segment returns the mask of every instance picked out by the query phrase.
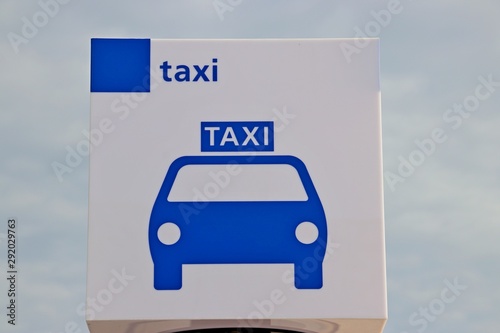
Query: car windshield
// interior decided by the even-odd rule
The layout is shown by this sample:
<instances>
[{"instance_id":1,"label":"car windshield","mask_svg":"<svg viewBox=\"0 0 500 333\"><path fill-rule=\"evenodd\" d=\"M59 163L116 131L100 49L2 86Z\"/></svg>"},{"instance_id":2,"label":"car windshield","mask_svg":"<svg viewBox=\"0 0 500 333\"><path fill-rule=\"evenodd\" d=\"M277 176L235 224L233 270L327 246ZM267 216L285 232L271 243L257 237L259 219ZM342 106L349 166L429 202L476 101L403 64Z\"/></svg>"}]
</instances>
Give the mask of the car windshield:
<instances>
[{"instance_id":1,"label":"car windshield","mask_svg":"<svg viewBox=\"0 0 500 333\"><path fill-rule=\"evenodd\" d=\"M169 193L167 200L173 202L228 201L306 201L308 197L297 171L293 166L286 164L211 164L207 165L186 165L180 169Z\"/></svg>"}]
</instances>

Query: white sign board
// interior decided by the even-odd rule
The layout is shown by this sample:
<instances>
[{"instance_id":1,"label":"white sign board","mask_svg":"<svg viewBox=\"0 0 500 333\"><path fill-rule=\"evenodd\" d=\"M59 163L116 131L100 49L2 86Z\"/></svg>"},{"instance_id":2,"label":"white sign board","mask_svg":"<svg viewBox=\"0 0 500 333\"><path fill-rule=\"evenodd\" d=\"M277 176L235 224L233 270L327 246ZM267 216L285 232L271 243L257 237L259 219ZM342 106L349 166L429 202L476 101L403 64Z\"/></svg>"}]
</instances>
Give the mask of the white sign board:
<instances>
[{"instance_id":1,"label":"white sign board","mask_svg":"<svg viewBox=\"0 0 500 333\"><path fill-rule=\"evenodd\" d=\"M93 39L91 43L91 98L89 230L87 304L87 322L92 333L111 332L170 332L217 327L286 329L303 332L381 332L387 318L383 213L379 63L378 39L363 40L363 48L345 58L346 50L352 50L360 41L347 39L269 40L191 40Z\"/></svg>"}]
</instances>

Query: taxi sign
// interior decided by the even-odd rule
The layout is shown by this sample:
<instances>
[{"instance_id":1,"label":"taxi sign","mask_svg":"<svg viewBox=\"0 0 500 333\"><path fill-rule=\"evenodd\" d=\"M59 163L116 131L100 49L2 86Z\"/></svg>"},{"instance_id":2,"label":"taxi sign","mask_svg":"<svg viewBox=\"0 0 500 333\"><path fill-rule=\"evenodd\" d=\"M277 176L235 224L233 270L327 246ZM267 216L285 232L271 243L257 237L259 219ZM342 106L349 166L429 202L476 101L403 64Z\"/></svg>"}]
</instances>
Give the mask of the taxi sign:
<instances>
[{"instance_id":1,"label":"taxi sign","mask_svg":"<svg viewBox=\"0 0 500 333\"><path fill-rule=\"evenodd\" d=\"M339 39L217 40L96 39L91 40L91 133L96 133L104 122L108 129L97 145L91 144L90 170L88 265L86 318L91 333L128 332L154 333L214 329L291 331L317 333L382 332L387 317L384 239L378 39L367 39L365 48L348 61L344 56L343 45L352 41Z\"/></svg>"},{"instance_id":2,"label":"taxi sign","mask_svg":"<svg viewBox=\"0 0 500 333\"><path fill-rule=\"evenodd\" d=\"M273 122L268 121L260 122L201 122L201 151L239 151L243 150L260 151L274 151L273 139L274 141Z\"/></svg>"}]
</instances>

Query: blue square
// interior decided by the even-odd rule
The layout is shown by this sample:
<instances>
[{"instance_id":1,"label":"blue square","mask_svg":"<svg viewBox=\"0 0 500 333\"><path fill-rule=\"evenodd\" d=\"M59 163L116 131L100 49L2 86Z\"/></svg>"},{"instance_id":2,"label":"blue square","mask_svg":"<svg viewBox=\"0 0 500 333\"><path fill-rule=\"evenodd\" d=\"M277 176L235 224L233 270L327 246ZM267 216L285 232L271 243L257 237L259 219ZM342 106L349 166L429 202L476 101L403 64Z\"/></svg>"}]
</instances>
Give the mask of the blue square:
<instances>
[{"instance_id":1,"label":"blue square","mask_svg":"<svg viewBox=\"0 0 500 333\"><path fill-rule=\"evenodd\" d=\"M105 39L95 38L91 40L91 92L150 92L150 39Z\"/></svg>"}]
</instances>

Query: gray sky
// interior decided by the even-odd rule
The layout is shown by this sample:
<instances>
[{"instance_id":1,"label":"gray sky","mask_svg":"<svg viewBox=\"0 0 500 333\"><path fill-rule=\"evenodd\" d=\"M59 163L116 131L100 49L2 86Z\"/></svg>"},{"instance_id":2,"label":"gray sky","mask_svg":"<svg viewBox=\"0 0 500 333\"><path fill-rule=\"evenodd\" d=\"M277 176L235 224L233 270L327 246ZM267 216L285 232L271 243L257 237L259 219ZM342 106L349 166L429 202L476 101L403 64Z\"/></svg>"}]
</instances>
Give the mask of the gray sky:
<instances>
[{"instance_id":1,"label":"gray sky","mask_svg":"<svg viewBox=\"0 0 500 333\"><path fill-rule=\"evenodd\" d=\"M91 37L212 38L264 38L353 37L362 32L381 39L381 65L387 258L389 318L385 333L436 332L497 332L499 327L500 277L500 177L500 65L500 2L493 0L468 1L460 0L414 0L388 1L265 0L151 1L92 1L62 0L56 9L54 0L22 2L8 0L0 2L0 109L1 154L0 165L1 200L0 255L3 276L6 259L6 221L10 216L19 220L19 293L18 326L7 325L3 309L0 324L1 332L64 332L72 322L84 333L87 329L79 310L85 296L88 160L84 159L60 181L50 165L55 161L63 162L68 148L75 147L84 137L82 131L88 128L89 110L89 47ZM5 310L7 281L0 280L0 302ZM232 3L230 11L218 12L213 4ZM392 9L391 17L380 18L379 11ZM461 286L450 293L450 283ZM26 22L39 24L30 29Z\"/></svg>"}]
</instances>

